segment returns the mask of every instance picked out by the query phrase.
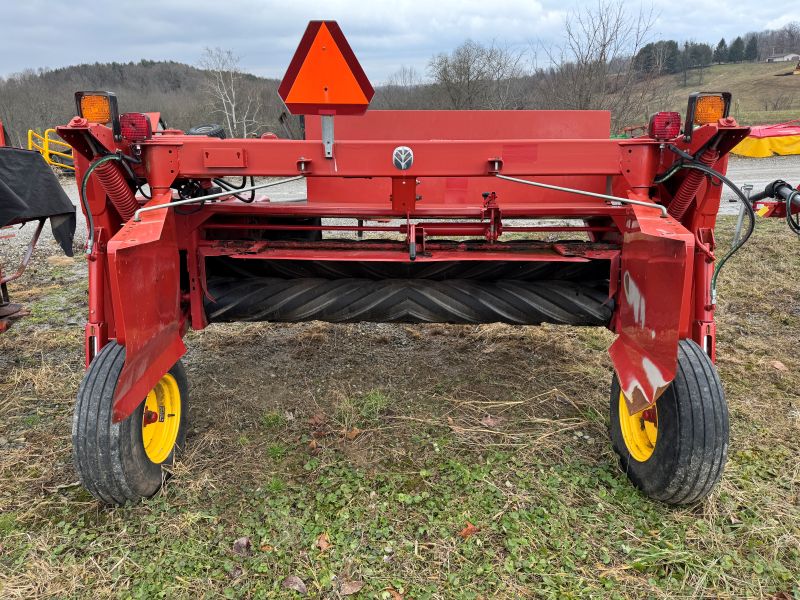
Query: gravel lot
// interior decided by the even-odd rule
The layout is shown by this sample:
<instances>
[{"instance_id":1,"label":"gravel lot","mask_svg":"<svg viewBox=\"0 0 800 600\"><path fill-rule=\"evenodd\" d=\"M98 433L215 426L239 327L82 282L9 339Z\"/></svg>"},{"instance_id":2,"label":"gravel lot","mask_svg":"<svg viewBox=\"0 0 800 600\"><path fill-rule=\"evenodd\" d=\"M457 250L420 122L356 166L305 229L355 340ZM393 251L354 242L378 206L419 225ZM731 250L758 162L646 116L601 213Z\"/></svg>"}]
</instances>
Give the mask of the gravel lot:
<instances>
[{"instance_id":1,"label":"gravel lot","mask_svg":"<svg viewBox=\"0 0 800 600\"><path fill-rule=\"evenodd\" d=\"M753 184L755 192L763 189L766 184L776 179L786 179L791 182L800 179L800 155L754 159L731 156L728 171L728 177L738 185ZM302 180L266 190L268 194L274 201L283 201L301 199L305 197L305 184ZM26 245L34 228L34 224L29 224L11 240L0 240L0 256L7 256L8 246L13 247L15 252ZM738 207L734 195L726 190L720 208L720 214L738 214ZM76 205L78 201L77 183L70 177L64 177L62 181L64 189ZM85 238L85 226L80 216L75 241L82 245ZM40 244L49 244L53 241L49 228L45 227ZM14 260L8 259L9 263Z\"/></svg>"},{"instance_id":2,"label":"gravel lot","mask_svg":"<svg viewBox=\"0 0 800 600\"><path fill-rule=\"evenodd\" d=\"M777 179L784 179L794 184L800 182L800 154L790 156L775 156L767 158L745 158L731 155L727 175L735 183L740 186L751 183L754 187L754 192L762 191L767 184ZM720 208L720 214L738 214L738 206L735 201L732 193L728 192L726 188Z\"/></svg>"}]
</instances>

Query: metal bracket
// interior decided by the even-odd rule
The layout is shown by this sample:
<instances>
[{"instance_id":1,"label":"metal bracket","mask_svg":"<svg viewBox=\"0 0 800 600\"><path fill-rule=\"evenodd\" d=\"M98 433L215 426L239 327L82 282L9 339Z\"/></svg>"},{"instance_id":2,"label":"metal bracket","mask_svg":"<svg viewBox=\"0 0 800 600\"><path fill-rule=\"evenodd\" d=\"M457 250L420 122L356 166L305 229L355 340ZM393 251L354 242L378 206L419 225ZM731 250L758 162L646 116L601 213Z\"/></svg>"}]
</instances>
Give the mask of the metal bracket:
<instances>
[{"instance_id":1,"label":"metal bracket","mask_svg":"<svg viewBox=\"0 0 800 600\"><path fill-rule=\"evenodd\" d=\"M322 115L321 120L322 138L325 155L326 158L333 158L334 130L334 126L333 115Z\"/></svg>"},{"instance_id":2,"label":"metal bracket","mask_svg":"<svg viewBox=\"0 0 800 600\"><path fill-rule=\"evenodd\" d=\"M738 244L741 237L741 232L745 215L747 210L744 204L740 204L734 235L732 240L731 249L735 248ZM749 201L754 185L748 183L741 186L741 188L745 196Z\"/></svg>"}]
</instances>

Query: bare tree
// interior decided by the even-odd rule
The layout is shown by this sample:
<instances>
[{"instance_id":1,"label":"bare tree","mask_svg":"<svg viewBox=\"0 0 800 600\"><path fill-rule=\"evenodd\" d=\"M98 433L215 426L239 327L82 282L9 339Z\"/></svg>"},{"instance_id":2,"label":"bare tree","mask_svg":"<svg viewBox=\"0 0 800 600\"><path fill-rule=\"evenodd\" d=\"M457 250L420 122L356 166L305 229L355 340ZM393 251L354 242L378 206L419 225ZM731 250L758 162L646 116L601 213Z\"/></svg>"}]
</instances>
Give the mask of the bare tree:
<instances>
[{"instance_id":1,"label":"bare tree","mask_svg":"<svg viewBox=\"0 0 800 600\"><path fill-rule=\"evenodd\" d=\"M518 108L521 98L519 80L527 74L524 66L525 51L514 51L509 48L496 45L485 46L472 40L467 40L450 54L437 54L430 60L428 69L431 77L441 90L446 101L447 108L460 109L501 109Z\"/></svg>"},{"instance_id":2,"label":"bare tree","mask_svg":"<svg viewBox=\"0 0 800 600\"><path fill-rule=\"evenodd\" d=\"M427 95L424 91L424 84L418 72L412 67L403 66L389 77L385 84L378 88L373 106L385 109L412 109L425 107L424 101Z\"/></svg>"},{"instance_id":3,"label":"bare tree","mask_svg":"<svg viewBox=\"0 0 800 600\"><path fill-rule=\"evenodd\" d=\"M599 109L611 110L614 123L621 125L643 118L642 109L660 93L657 88L642 81L643 75L635 66L633 58L647 41L654 21L653 11L641 9L630 15L621 1L599 0L595 6L576 10L565 20L564 29L565 42L555 50L545 50L553 66L539 72L541 79L538 87L536 105L542 108Z\"/></svg>"},{"instance_id":4,"label":"bare tree","mask_svg":"<svg viewBox=\"0 0 800 600\"><path fill-rule=\"evenodd\" d=\"M261 102L257 91L239 67L239 58L230 50L224 50L218 47L213 48L206 47L199 62L199 67L206 72L207 78L205 89L212 104L214 111L223 116L228 132L235 137L247 137L254 134L259 124L259 114L261 110Z\"/></svg>"}]
</instances>

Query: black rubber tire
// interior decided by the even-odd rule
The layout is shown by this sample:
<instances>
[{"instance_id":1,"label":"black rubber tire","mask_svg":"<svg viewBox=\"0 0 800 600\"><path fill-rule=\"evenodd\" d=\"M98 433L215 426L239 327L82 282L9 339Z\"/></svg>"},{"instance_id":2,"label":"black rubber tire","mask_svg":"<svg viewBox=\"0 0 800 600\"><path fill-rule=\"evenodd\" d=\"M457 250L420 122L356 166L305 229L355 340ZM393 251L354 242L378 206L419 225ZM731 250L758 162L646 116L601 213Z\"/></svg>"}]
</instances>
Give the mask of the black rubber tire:
<instances>
[{"instance_id":1,"label":"black rubber tire","mask_svg":"<svg viewBox=\"0 0 800 600\"><path fill-rule=\"evenodd\" d=\"M633 484L649 497L668 504L691 504L706 498L720 479L727 459L729 435L729 416L723 390L715 367L708 356L694 341L682 339L679 343L677 373L673 382L656 403L658 414L658 432L653 453L647 461L641 462L631 456L622 436L619 417L619 401L620 387L616 375L612 378L609 432L614 450L619 455L621 467Z\"/></svg>"},{"instance_id":2,"label":"black rubber tire","mask_svg":"<svg viewBox=\"0 0 800 600\"><path fill-rule=\"evenodd\" d=\"M178 362L168 371L176 380L180 392L181 416L175 447L163 463L154 463L147 457L142 440L142 422L144 407L144 399L130 417L119 423L113 424L111 418L112 398L125 360L125 348L112 341L102 348L90 365L79 387L72 428L73 458L81 483L95 498L109 505L120 505L152 496L159 491L169 473L161 467L173 465L177 455L183 450L188 426L188 383L182 363Z\"/></svg>"},{"instance_id":3,"label":"black rubber tire","mask_svg":"<svg viewBox=\"0 0 800 600\"><path fill-rule=\"evenodd\" d=\"M186 133L186 135L193 135L215 137L222 139L226 139L226 133L223 127L217 124L205 124L190 128Z\"/></svg>"}]
</instances>

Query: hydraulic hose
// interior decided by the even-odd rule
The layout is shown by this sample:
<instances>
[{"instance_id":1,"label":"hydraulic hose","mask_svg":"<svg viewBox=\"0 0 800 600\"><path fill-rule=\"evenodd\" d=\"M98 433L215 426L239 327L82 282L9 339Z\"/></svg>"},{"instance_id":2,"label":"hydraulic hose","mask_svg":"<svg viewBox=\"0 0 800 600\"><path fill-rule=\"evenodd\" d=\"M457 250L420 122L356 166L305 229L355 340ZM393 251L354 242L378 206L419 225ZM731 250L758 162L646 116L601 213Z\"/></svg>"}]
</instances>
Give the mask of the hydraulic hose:
<instances>
[{"instance_id":1,"label":"hydraulic hose","mask_svg":"<svg viewBox=\"0 0 800 600\"><path fill-rule=\"evenodd\" d=\"M781 180L775 180L767 185L763 191L751 196L751 201L755 202L763 200L767 198L782 198L785 202L786 218L787 224L793 233L800 236L800 216L796 221L793 215L793 204L797 204L800 209L800 192L785 181Z\"/></svg>"},{"instance_id":2,"label":"hydraulic hose","mask_svg":"<svg viewBox=\"0 0 800 600\"><path fill-rule=\"evenodd\" d=\"M717 263L712 278L710 288L712 304L716 304L717 291L716 293L718 275L725 264L749 239L755 229L755 214L752 206L742 191L728 178L707 165L698 163L677 163L662 176L655 179L654 183L660 184L665 182L681 169L693 169L702 180L704 173L718 179L732 190L739 200L745 206L749 221L747 230L738 243L729 250ZM684 182L684 184L688 178L696 173L691 173Z\"/></svg>"},{"instance_id":3,"label":"hydraulic hose","mask_svg":"<svg viewBox=\"0 0 800 600\"><path fill-rule=\"evenodd\" d=\"M705 176L702 171L696 170L687 175L677 191L668 207L668 211L670 215L677 220L681 220L697 192ZM698 163L710 168L718 159L719 154L715 148L708 147L700 156L696 164Z\"/></svg>"},{"instance_id":4,"label":"hydraulic hose","mask_svg":"<svg viewBox=\"0 0 800 600\"><path fill-rule=\"evenodd\" d=\"M111 161L123 161L122 157L115 154L111 154L103 157L91 164L84 174L80 188L80 199L82 207L86 216L88 229L86 254L91 254L93 249L95 232L93 215L90 209L86 195L86 190L88 183L89 177L100 167ZM104 184L104 190L110 195ZM130 216L127 220L134 215L132 212ZM128 189L132 197L133 193ZM117 169L117 174L121 177ZM111 180L115 179L112 176Z\"/></svg>"},{"instance_id":5,"label":"hydraulic hose","mask_svg":"<svg viewBox=\"0 0 800 600\"><path fill-rule=\"evenodd\" d=\"M786 221L791 231L800 237L800 216L796 221L793 215L792 206L795 202L800 208L800 191L787 186L789 188L778 191L785 198L786 204Z\"/></svg>"},{"instance_id":6,"label":"hydraulic hose","mask_svg":"<svg viewBox=\"0 0 800 600\"><path fill-rule=\"evenodd\" d=\"M213 181L219 186L224 189L232 192L235 190L241 190L247 185L247 177L245 176L239 186L234 185L228 181L222 178L214 178ZM251 190L249 198L245 198L234 192L232 195L241 201L247 203L253 202L255 198L255 190ZM254 178L250 177L251 186L254 185Z\"/></svg>"}]
</instances>

